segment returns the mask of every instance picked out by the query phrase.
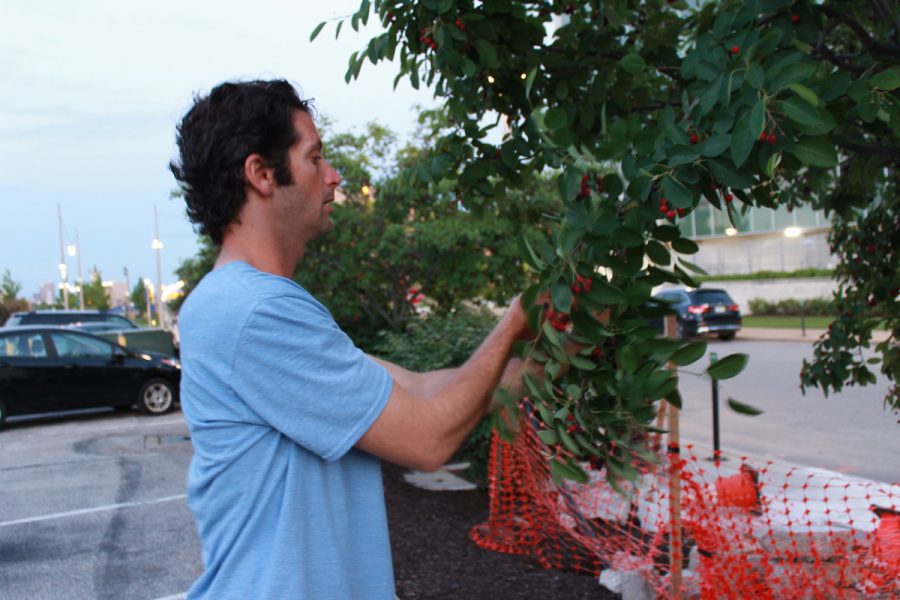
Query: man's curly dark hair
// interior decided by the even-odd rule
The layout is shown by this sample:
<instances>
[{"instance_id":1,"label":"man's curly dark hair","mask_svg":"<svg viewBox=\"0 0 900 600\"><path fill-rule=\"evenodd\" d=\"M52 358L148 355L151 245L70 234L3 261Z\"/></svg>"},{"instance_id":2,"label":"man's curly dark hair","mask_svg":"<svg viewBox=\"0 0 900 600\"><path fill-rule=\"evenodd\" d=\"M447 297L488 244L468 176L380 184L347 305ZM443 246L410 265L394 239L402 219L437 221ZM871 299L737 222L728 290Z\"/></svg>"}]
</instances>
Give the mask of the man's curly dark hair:
<instances>
[{"instance_id":1,"label":"man's curly dark hair","mask_svg":"<svg viewBox=\"0 0 900 600\"><path fill-rule=\"evenodd\" d=\"M285 80L258 81L228 82L214 87L207 96L195 96L194 104L177 127L176 140L180 155L179 162L172 161L169 166L183 191L189 219L217 245L221 245L226 229L237 217L245 202L244 162L248 155L259 153L270 167L274 167L276 181L280 186L293 183L288 164L288 150L298 140L293 121L295 112L299 110L312 114L311 102L300 98L295 88Z\"/></svg>"}]
</instances>

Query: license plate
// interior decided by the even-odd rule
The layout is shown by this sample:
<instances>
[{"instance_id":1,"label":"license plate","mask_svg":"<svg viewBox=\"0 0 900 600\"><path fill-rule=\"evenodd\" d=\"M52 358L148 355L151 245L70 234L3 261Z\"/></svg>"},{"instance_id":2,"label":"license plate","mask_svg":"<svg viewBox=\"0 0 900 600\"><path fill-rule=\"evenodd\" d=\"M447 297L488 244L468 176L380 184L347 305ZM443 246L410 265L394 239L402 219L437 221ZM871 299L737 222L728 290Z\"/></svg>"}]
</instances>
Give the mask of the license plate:
<instances>
[{"instance_id":1,"label":"license plate","mask_svg":"<svg viewBox=\"0 0 900 600\"><path fill-rule=\"evenodd\" d=\"M726 307L721 305L715 307L714 310L715 313L722 313L726 312Z\"/></svg>"}]
</instances>

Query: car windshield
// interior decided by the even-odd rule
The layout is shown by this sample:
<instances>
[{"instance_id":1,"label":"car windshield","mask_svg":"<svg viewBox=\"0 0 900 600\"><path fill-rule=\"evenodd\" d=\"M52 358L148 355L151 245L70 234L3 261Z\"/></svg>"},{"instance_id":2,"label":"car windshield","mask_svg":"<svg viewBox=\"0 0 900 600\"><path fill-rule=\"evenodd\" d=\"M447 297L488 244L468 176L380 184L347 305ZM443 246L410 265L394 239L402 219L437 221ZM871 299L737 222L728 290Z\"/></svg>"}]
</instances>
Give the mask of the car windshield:
<instances>
[{"instance_id":1,"label":"car windshield","mask_svg":"<svg viewBox=\"0 0 900 600\"><path fill-rule=\"evenodd\" d=\"M698 290L693 293L695 303L703 304L732 304L733 302L729 295L725 292L720 290Z\"/></svg>"}]
</instances>

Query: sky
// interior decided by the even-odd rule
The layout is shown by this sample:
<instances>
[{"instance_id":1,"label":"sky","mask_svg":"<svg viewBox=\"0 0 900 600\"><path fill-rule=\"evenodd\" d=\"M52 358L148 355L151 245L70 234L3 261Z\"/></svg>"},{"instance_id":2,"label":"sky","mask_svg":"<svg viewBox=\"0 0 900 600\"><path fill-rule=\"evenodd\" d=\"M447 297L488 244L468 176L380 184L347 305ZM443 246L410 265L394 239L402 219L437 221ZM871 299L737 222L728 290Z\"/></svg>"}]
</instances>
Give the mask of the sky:
<instances>
[{"instance_id":1,"label":"sky","mask_svg":"<svg viewBox=\"0 0 900 600\"><path fill-rule=\"evenodd\" d=\"M225 80L281 77L296 83L334 123L334 131L361 131L366 122L377 120L405 137L415 129L416 105L433 106L429 90L414 91L404 80L393 90L397 64L364 65L359 79L348 84L343 80L349 55L381 30L374 18L358 35L346 24L337 42L332 22L312 44L309 35L319 22L353 13L360 1L259 0L241 3L229 0L154 0L148 3L107 0L0 0L0 217L0 272L8 269L29 300L43 282L59 281L60 245L58 205L62 213L64 245L74 245L78 236L83 276L96 267L105 280L124 281L123 267L128 269L132 287L138 277L156 278L154 209L158 214L163 284L175 282L177 265L197 252L196 234L184 214L183 201L169 198L176 185L167 165L176 155L175 126L191 104L193 96ZM70 280L77 274L77 258L67 257Z\"/></svg>"}]
</instances>

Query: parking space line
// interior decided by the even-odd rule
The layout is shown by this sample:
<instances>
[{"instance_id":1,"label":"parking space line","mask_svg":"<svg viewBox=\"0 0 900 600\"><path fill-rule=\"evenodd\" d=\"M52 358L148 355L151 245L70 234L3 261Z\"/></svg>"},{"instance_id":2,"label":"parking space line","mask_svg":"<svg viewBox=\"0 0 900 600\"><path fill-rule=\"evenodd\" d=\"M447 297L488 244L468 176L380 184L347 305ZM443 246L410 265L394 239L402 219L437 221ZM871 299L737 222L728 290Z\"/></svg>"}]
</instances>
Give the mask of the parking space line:
<instances>
[{"instance_id":1,"label":"parking space line","mask_svg":"<svg viewBox=\"0 0 900 600\"><path fill-rule=\"evenodd\" d=\"M182 600L186 598L186 592L182 593L163 597L155 599L156 600Z\"/></svg>"},{"instance_id":2,"label":"parking space line","mask_svg":"<svg viewBox=\"0 0 900 600\"><path fill-rule=\"evenodd\" d=\"M0 528L4 527L45 521L80 515L119 509L144 506L186 499L186 493L149 500L120 503L96 507L63 512L39 516L0 522Z\"/></svg>"}]
</instances>

